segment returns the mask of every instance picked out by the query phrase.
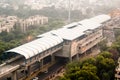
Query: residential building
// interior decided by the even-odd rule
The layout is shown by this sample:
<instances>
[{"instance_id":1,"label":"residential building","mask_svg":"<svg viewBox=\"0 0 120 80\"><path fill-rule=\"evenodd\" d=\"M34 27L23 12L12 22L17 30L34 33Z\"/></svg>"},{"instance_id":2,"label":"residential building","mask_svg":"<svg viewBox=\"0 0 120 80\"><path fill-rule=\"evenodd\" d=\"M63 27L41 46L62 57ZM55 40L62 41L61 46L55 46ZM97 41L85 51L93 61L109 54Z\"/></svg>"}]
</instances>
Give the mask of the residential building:
<instances>
[{"instance_id":1,"label":"residential building","mask_svg":"<svg viewBox=\"0 0 120 80\"><path fill-rule=\"evenodd\" d=\"M14 26L18 19L16 16L12 16L2 17L1 15L0 20L0 32L4 31L11 32L9 31L13 30L13 26Z\"/></svg>"},{"instance_id":2,"label":"residential building","mask_svg":"<svg viewBox=\"0 0 120 80\"><path fill-rule=\"evenodd\" d=\"M30 26L35 25L42 25L48 23L48 17L36 15L37 16L32 16L26 19L19 19L19 21L15 24L18 26L20 26L23 32L27 32L26 31Z\"/></svg>"}]
</instances>

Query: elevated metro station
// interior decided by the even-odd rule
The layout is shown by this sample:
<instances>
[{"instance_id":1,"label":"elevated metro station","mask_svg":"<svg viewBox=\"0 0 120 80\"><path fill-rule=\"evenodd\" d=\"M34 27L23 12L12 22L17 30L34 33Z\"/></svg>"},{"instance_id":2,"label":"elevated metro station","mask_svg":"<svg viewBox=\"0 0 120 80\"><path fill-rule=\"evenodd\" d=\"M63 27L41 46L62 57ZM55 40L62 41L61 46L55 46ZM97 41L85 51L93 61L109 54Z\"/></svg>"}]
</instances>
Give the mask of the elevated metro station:
<instances>
[{"instance_id":1,"label":"elevated metro station","mask_svg":"<svg viewBox=\"0 0 120 80\"><path fill-rule=\"evenodd\" d=\"M45 65L54 63L55 62L58 60L66 59L64 60L72 62L74 57L77 60L79 60L79 57L83 54L85 54L92 50L93 48L97 46L98 43L105 39L103 28L107 22L109 22L111 18L109 15L106 15L102 14L104 15L99 15L95 17L89 19L85 19L81 21L72 23L62 27L56 30L53 30L43 34L39 35L38 35L36 39L30 42L17 47L9 50L4 53L4 54L9 55L14 53L15 54L15 58L14 56L13 60L7 62L0 66L0 78L6 80L10 79L11 80L18 80L22 78L23 77L29 76L37 70L45 71L46 69L50 67L45 68Z\"/></svg>"}]
</instances>

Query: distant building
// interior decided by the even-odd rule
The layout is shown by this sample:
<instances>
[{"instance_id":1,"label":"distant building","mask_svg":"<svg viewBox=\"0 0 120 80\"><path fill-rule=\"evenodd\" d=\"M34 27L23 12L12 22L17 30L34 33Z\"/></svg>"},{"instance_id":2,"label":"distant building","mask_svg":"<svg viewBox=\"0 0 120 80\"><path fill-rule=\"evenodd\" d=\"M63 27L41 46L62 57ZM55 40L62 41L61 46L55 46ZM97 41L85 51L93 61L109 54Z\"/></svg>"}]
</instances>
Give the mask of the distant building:
<instances>
[{"instance_id":1,"label":"distant building","mask_svg":"<svg viewBox=\"0 0 120 80\"><path fill-rule=\"evenodd\" d=\"M24 32L30 27L28 26L37 25L42 25L48 23L48 17L47 17L36 15L37 16L32 16L27 19L20 19L16 16L6 16L8 17L4 16L0 16L0 33L3 31L11 32L9 31L14 30L14 26L20 27L23 32Z\"/></svg>"},{"instance_id":2,"label":"distant building","mask_svg":"<svg viewBox=\"0 0 120 80\"><path fill-rule=\"evenodd\" d=\"M109 15L113 18L115 18L120 17L120 8L113 10Z\"/></svg>"},{"instance_id":3,"label":"distant building","mask_svg":"<svg viewBox=\"0 0 120 80\"><path fill-rule=\"evenodd\" d=\"M14 26L18 19L16 16L8 16L6 17L0 17L0 32L4 31L11 32L9 31L13 30L13 26Z\"/></svg>"},{"instance_id":4,"label":"distant building","mask_svg":"<svg viewBox=\"0 0 120 80\"><path fill-rule=\"evenodd\" d=\"M28 26L35 25L42 25L48 23L48 17L36 15L37 16L32 16L26 19L21 19L15 24L18 26L20 26L23 32L27 32L25 31L30 27Z\"/></svg>"}]
</instances>

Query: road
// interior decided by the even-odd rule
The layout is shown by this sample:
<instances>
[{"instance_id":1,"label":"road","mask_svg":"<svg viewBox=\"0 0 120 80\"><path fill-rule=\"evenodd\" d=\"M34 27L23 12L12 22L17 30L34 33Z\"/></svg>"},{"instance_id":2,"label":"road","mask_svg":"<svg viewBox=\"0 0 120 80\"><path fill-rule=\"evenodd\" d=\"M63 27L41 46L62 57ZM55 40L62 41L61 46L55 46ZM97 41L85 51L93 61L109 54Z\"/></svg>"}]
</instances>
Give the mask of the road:
<instances>
[{"instance_id":1,"label":"road","mask_svg":"<svg viewBox=\"0 0 120 80\"><path fill-rule=\"evenodd\" d=\"M37 77L40 79L38 80L46 80L48 77L49 76L53 75L60 67L65 65L67 63L61 62L57 62L49 68L48 67L48 71L40 73L39 73Z\"/></svg>"}]
</instances>

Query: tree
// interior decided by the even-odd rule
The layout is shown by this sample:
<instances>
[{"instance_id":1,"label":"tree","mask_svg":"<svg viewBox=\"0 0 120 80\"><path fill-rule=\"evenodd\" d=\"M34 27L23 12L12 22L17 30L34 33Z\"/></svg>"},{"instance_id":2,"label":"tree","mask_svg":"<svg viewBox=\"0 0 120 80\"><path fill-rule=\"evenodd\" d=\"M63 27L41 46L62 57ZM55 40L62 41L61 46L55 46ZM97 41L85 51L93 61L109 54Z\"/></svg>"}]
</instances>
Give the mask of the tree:
<instances>
[{"instance_id":1,"label":"tree","mask_svg":"<svg viewBox=\"0 0 120 80\"><path fill-rule=\"evenodd\" d=\"M103 74L102 72L102 80L110 80L110 77L108 73L104 72Z\"/></svg>"},{"instance_id":2,"label":"tree","mask_svg":"<svg viewBox=\"0 0 120 80\"><path fill-rule=\"evenodd\" d=\"M84 59L86 60L82 61L82 65L83 64L87 63L95 65L96 63L96 59L94 58L87 58L89 59Z\"/></svg>"},{"instance_id":3,"label":"tree","mask_svg":"<svg viewBox=\"0 0 120 80\"><path fill-rule=\"evenodd\" d=\"M98 68L97 74L101 80L104 80L106 76L106 78L109 78L105 80L107 80L111 79L111 80L115 77L114 76L115 62L114 61L111 57L111 54L110 56L108 52L104 52L102 53L96 57L96 62L97 60L96 64L97 70ZM104 55L104 53L105 53L105 54ZM104 74L103 75L103 73L104 73Z\"/></svg>"},{"instance_id":4,"label":"tree","mask_svg":"<svg viewBox=\"0 0 120 80\"><path fill-rule=\"evenodd\" d=\"M73 62L68 64L66 68L66 73L64 77L60 79L63 80L68 80L66 79L71 80L112 80L114 79L114 75L115 63L113 59L112 60L112 55L111 53L107 51L105 51L101 52L98 56L95 57L97 58L89 58L83 61Z\"/></svg>"},{"instance_id":5,"label":"tree","mask_svg":"<svg viewBox=\"0 0 120 80\"><path fill-rule=\"evenodd\" d=\"M90 71L90 72L86 70L82 69L81 70L77 70L76 72L64 75L66 76L61 79L62 80L67 80L65 79L74 80L100 80L97 76L97 75L93 73Z\"/></svg>"},{"instance_id":6,"label":"tree","mask_svg":"<svg viewBox=\"0 0 120 80\"><path fill-rule=\"evenodd\" d=\"M97 67L90 63L92 62L93 60L94 63L94 59L91 58L90 60L91 60L90 62L87 60L84 62L83 63L79 62L76 63L74 62L67 65L66 73L64 77L59 80L65 80L69 79L72 80L99 80L98 76L96 75L97 73Z\"/></svg>"},{"instance_id":7,"label":"tree","mask_svg":"<svg viewBox=\"0 0 120 80\"><path fill-rule=\"evenodd\" d=\"M91 72L95 74L97 73L97 67L91 64L87 63L83 64L83 65L81 69L85 70L89 72Z\"/></svg>"},{"instance_id":8,"label":"tree","mask_svg":"<svg viewBox=\"0 0 120 80\"><path fill-rule=\"evenodd\" d=\"M103 41L102 41L98 44L100 48L101 51L106 51L108 48L106 44L104 44L108 42L105 40Z\"/></svg>"},{"instance_id":9,"label":"tree","mask_svg":"<svg viewBox=\"0 0 120 80\"><path fill-rule=\"evenodd\" d=\"M111 58L112 56L112 54L111 53L107 51L104 51L99 54L105 58Z\"/></svg>"}]
</instances>

